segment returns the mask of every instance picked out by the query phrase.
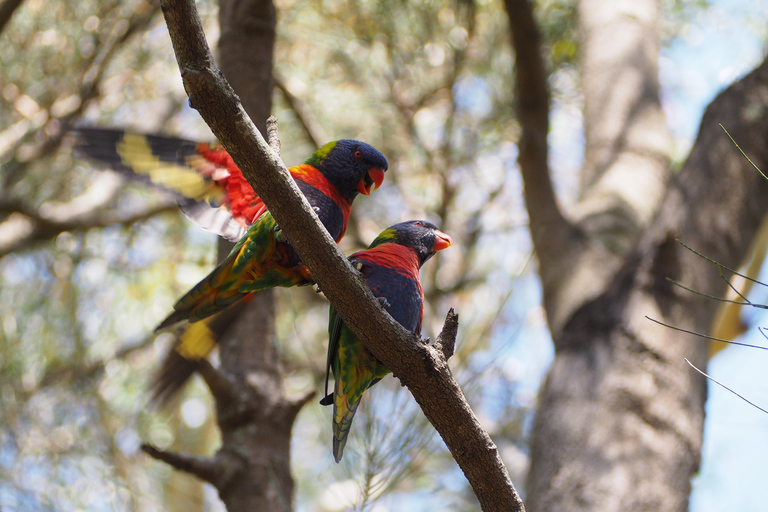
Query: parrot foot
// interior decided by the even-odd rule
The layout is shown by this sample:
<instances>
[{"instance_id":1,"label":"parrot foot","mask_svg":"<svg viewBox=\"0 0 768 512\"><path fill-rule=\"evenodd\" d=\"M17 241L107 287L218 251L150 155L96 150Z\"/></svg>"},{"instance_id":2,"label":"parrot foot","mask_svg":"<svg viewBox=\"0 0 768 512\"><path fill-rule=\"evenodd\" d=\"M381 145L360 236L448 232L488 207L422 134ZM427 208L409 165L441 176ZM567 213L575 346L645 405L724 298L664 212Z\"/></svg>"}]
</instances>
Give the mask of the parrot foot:
<instances>
[{"instance_id":1,"label":"parrot foot","mask_svg":"<svg viewBox=\"0 0 768 512\"><path fill-rule=\"evenodd\" d=\"M324 406L333 405L333 394L331 393L322 398L319 403Z\"/></svg>"},{"instance_id":2,"label":"parrot foot","mask_svg":"<svg viewBox=\"0 0 768 512\"><path fill-rule=\"evenodd\" d=\"M275 240L280 243L283 243L287 241L287 237L282 230L277 224L274 229L275 233Z\"/></svg>"},{"instance_id":3,"label":"parrot foot","mask_svg":"<svg viewBox=\"0 0 768 512\"><path fill-rule=\"evenodd\" d=\"M431 341L431 338L429 337L422 337L421 340L424 345L429 345Z\"/></svg>"},{"instance_id":4,"label":"parrot foot","mask_svg":"<svg viewBox=\"0 0 768 512\"><path fill-rule=\"evenodd\" d=\"M386 310L388 310L391 306L391 305L385 297L378 297L376 298L380 305Z\"/></svg>"}]
</instances>

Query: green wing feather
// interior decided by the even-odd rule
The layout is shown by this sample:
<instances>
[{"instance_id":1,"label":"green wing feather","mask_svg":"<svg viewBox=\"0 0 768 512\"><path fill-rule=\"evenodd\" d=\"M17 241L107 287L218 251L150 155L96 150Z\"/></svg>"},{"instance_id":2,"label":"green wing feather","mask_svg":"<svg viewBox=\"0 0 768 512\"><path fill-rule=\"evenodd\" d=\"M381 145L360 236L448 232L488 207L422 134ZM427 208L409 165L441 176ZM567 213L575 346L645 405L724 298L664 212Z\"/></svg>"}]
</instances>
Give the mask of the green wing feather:
<instances>
[{"instance_id":1,"label":"green wing feather","mask_svg":"<svg viewBox=\"0 0 768 512\"><path fill-rule=\"evenodd\" d=\"M215 314L252 292L278 286L286 287L309 284L305 277L295 268L284 268L275 260L277 243L275 236L276 222L268 210L251 226L244 237L238 242L224 261L199 283L176 302L174 312L155 329L160 330L183 320L194 322Z\"/></svg>"}]
</instances>

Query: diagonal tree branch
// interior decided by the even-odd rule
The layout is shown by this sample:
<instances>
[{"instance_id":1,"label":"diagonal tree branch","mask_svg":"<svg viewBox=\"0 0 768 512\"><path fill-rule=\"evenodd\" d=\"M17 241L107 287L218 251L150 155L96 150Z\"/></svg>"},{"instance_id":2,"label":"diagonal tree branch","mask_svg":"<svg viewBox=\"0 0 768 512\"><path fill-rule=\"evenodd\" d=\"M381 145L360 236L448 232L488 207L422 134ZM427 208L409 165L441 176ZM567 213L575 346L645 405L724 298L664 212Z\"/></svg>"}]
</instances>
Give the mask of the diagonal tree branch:
<instances>
[{"instance_id":1,"label":"diagonal tree branch","mask_svg":"<svg viewBox=\"0 0 768 512\"><path fill-rule=\"evenodd\" d=\"M560 246L570 229L557 204L550 176L547 140L549 125L549 106L550 96L542 50L541 38L533 14L533 8L529 0L506 0L505 4L509 19L515 56L515 88L518 120L521 130L518 146L518 160L525 185L525 195L533 239L539 254ZM546 254L539 257L550 257Z\"/></svg>"},{"instance_id":2,"label":"diagonal tree branch","mask_svg":"<svg viewBox=\"0 0 768 512\"><path fill-rule=\"evenodd\" d=\"M314 147L320 147L328 140L322 127L310 114L304 102L290 91L285 83L284 78L278 73L274 71L273 75L276 88L279 89L291 110L293 111L301 126L305 134Z\"/></svg>"},{"instance_id":3,"label":"diagonal tree branch","mask_svg":"<svg viewBox=\"0 0 768 512\"><path fill-rule=\"evenodd\" d=\"M147 455L164 462L179 470L192 474L203 480L212 484L218 488L222 488L245 466L245 461L240 457L219 455L213 458L203 457L193 455L161 450L144 443L141 448Z\"/></svg>"},{"instance_id":4,"label":"diagonal tree branch","mask_svg":"<svg viewBox=\"0 0 768 512\"><path fill-rule=\"evenodd\" d=\"M265 202L320 286L348 324L375 356L385 363L411 391L427 417L438 431L469 481L484 511L523 510L522 502L515 490L494 444L470 409L441 352L422 343L418 336L409 333L384 311L325 230L290 176L282 161L274 153L242 109L233 91L214 64L193 2L189 0L167 0L162 5L185 87L192 105L197 109L240 167L249 182Z\"/></svg>"},{"instance_id":5,"label":"diagonal tree branch","mask_svg":"<svg viewBox=\"0 0 768 512\"><path fill-rule=\"evenodd\" d=\"M81 231L96 228L102 228L113 225L129 226L160 214L178 211L178 205L174 202L157 206L130 216L121 215L114 212L98 210L92 211L87 214L64 220L46 216L19 201L12 200L0 203L0 213L9 213L9 218L0 224L0 258L8 254L33 247L36 243L47 242L64 232L71 231Z\"/></svg>"}]
</instances>

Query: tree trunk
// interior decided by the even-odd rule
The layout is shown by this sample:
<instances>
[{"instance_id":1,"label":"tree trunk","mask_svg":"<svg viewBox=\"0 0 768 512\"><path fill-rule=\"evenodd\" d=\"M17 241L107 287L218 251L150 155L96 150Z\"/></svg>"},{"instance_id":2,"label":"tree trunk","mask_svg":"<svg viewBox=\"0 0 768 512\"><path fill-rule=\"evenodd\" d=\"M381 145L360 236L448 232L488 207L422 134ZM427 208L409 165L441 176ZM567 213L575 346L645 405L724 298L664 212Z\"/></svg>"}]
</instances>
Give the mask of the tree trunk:
<instances>
[{"instance_id":1,"label":"tree trunk","mask_svg":"<svg viewBox=\"0 0 768 512\"><path fill-rule=\"evenodd\" d=\"M632 510L687 511L690 481L700 462L706 382L683 362L686 357L699 367L706 363L706 344L646 320L645 316L706 333L718 303L673 286L667 277L714 296L723 293L725 286L715 267L678 245L676 237L726 265L738 266L765 212L767 184L736 150L717 125L721 121L758 165L768 162L765 144L768 63L720 95L705 113L699 137L683 170L667 183L667 134L660 106L657 74L658 42L658 4L651 0L605 2L579 1L580 58L585 109L585 159L580 200L572 212L560 214L548 179L546 144L537 143L546 132L547 100L540 97L547 84L531 5L525 0L506 0L516 60L518 116L522 131L519 156L533 241L536 248L544 292L544 304L557 353L541 392L531 445L531 467L527 483L528 511Z\"/></svg>"},{"instance_id":2,"label":"tree trunk","mask_svg":"<svg viewBox=\"0 0 768 512\"><path fill-rule=\"evenodd\" d=\"M231 378L237 391L232 401L217 401L217 410L223 438L222 450L241 457L243 463L237 475L226 488L220 488L219 493L229 512L261 510L280 512L292 511L293 482L290 472L290 442L294 418L307 398L295 400L284 395L282 371L275 345L275 295L272 289L255 294L223 341L221 350L222 372ZM275 7L270 0L221 0L219 16L221 34L218 46L218 65L240 98L249 115L262 133L266 135L266 120L271 114L273 82L272 63L276 24ZM219 246L219 259L226 257L232 245L221 239Z\"/></svg>"},{"instance_id":3,"label":"tree trunk","mask_svg":"<svg viewBox=\"0 0 768 512\"><path fill-rule=\"evenodd\" d=\"M532 462L528 483L528 510L687 511L691 480L699 465L707 383L683 362L685 357L701 368L706 364L707 344L647 321L646 316L699 332L707 332L718 303L675 287L665 279L671 278L704 293L722 295L726 288L715 267L678 245L676 237L723 264L738 266L766 211L768 184L743 158L716 125L722 122L759 167L768 163L765 135L768 131L768 120L764 114L767 105L768 63L764 62L757 70L725 91L710 105L702 121L700 135L682 171L670 183L657 217L603 292L571 315L556 343L556 357L542 390L531 446Z\"/></svg>"}]
</instances>

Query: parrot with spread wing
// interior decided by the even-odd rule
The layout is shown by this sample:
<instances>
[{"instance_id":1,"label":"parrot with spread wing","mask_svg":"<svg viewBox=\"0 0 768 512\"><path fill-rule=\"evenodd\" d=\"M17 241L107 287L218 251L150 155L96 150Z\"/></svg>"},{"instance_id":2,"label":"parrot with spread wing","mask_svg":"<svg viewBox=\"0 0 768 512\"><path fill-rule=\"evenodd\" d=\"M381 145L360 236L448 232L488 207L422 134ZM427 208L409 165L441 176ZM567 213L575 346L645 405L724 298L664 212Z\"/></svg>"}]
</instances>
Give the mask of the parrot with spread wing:
<instances>
[{"instance_id":1,"label":"parrot with spread wing","mask_svg":"<svg viewBox=\"0 0 768 512\"><path fill-rule=\"evenodd\" d=\"M370 245L367 249L356 253L349 257L350 262L364 277L374 296L378 298L390 315L406 329L417 334L421 333L424 295L419 278L419 268L438 251L445 249L453 243L451 237L438 230L436 226L426 221L414 220L394 225L383 231ZM326 382L326 395L320 404L333 406L333 453L336 463L340 462L351 424L364 391L391 372L371 354L343 321L332 305L330 311ZM335 377L334 394L328 394L327 385L330 371Z\"/></svg>"},{"instance_id":2,"label":"parrot with spread wing","mask_svg":"<svg viewBox=\"0 0 768 512\"><path fill-rule=\"evenodd\" d=\"M182 139L97 128L79 128L75 130L77 151L135 179L160 187L175 194L183 213L203 228L238 243L227 258L207 277L180 299L174 307L175 311L158 326L158 331L185 319L194 322L209 317L253 292L275 286L297 286L311 283L310 276L262 201L254 192L229 154L219 143L200 143ZM372 146L355 140L341 140L323 145L304 164L289 168L290 173L327 230L337 242L345 235L353 199L359 194L368 195L382 184L388 165L386 158ZM175 348L169 353L154 384L157 399L163 403L187 380L199 361L207 356L216 344L222 327L215 318L196 326L192 324L185 327Z\"/></svg>"}]
</instances>

